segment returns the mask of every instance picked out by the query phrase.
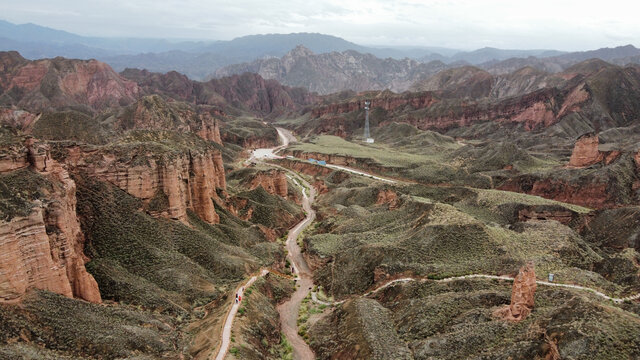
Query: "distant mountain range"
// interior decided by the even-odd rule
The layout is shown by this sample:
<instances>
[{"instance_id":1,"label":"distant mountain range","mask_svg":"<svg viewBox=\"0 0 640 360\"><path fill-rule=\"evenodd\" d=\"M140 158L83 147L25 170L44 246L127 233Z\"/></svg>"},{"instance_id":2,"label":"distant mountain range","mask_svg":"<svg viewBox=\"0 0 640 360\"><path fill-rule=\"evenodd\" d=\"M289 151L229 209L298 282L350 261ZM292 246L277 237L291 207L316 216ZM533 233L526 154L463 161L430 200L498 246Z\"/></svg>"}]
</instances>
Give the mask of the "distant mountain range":
<instances>
[{"instance_id":1,"label":"distant mountain range","mask_svg":"<svg viewBox=\"0 0 640 360\"><path fill-rule=\"evenodd\" d=\"M202 79L224 66L238 63L247 62L266 57L281 57L300 44L318 54L351 50L364 54L371 54L377 57L399 59L408 58L423 62L438 60L445 63L464 62L476 64L492 60L502 60L516 56L554 56L562 53L550 50L506 50L487 48L469 52L439 47L400 47L396 46L376 47L359 45L335 36L313 33L275 34L255 35L241 37L228 41L172 41L160 39L87 37L34 24L26 24L18 25L0 20L0 51L16 50L29 59L49 58L58 56L83 59L95 58L107 62L119 71L128 67L143 68L152 71L166 72L173 70L178 71L196 79Z\"/></svg>"},{"instance_id":2,"label":"distant mountain range","mask_svg":"<svg viewBox=\"0 0 640 360\"><path fill-rule=\"evenodd\" d=\"M345 90L359 91L388 89L395 92L403 92L407 90L449 90L455 87L456 93L469 95L473 97L487 96L504 97L527 90L531 91L548 85L547 75L560 72L578 63L596 56L615 64L626 65L625 59L633 60L632 55L640 53L635 47L629 46L578 53L570 53L549 57L541 57L513 58L501 61L493 60L472 66L462 61L447 64L437 60L425 63L409 59L398 60L389 58L381 59L370 54L363 54L353 50L317 54L301 45L280 58L259 59L252 62L231 65L218 69L213 77L224 77L247 72L256 73L267 79L274 79L288 86L303 87L321 94L329 94ZM495 81L502 82L510 76L518 77L519 73L526 75L523 83L511 89L511 83L494 89ZM539 80L531 80L537 78L534 73L540 73ZM463 88L458 88L458 84L463 84ZM495 49L506 54L507 51ZM477 54L485 53L480 50Z\"/></svg>"},{"instance_id":3,"label":"distant mountain range","mask_svg":"<svg viewBox=\"0 0 640 360\"><path fill-rule=\"evenodd\" d=\"M640 62L640 50L631 45L621 47L569 53L553 50L516 50L485 48L467 52L454 49L431 47L375 47L359 45L335 36L312 33L250 35L227 41L172 41L160 39L86 37L33 24L17 25L0 20L0 50L15 50L28 59L50 58L58 56L83 59L94 58L108 63L117 71L134 68L158 72L176 71L198 80L241 73L246 71L258 73L269 79L275 79L286 85L304 87L324 94L348 89L353 90L390 89L396 91L403 91L445 69L473 65L495 75L512 73L527 66L548 73L559 72L579 62L592 58L597 58L619 65ZM303 47L294 50L299 44Z\"/></svg>"}]
</instances>

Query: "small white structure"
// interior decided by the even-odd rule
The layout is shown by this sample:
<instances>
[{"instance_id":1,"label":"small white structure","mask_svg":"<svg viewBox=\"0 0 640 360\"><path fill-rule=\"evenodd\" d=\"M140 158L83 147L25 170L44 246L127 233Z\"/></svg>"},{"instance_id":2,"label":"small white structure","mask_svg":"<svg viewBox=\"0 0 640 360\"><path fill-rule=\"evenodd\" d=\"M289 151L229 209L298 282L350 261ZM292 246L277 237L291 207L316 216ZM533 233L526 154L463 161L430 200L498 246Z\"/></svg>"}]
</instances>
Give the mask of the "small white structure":
<instances>
[{"instance_id":1,"label":"small white structure","mask_svg":"<svg viewBox=\"0 0 640 360\"><path fill-rule=\"evenodd\" d=\"M369 137L369 138L366 139L366 142L369 143L374 143L374 139Z\"/></svg>"}]
</instances>

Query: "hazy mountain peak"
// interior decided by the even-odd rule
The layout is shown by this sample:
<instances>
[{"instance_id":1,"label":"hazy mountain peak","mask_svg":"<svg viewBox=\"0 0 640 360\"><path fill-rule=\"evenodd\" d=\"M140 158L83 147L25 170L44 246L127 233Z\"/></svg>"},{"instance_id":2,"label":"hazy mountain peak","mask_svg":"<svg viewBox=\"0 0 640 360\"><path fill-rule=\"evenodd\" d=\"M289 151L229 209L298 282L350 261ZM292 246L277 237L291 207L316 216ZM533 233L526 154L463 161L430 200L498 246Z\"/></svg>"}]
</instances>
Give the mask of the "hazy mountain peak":
<instances>
[{"instance_id":1,"label":"hazy mountain peak","mask_svg":"<svg viewBox=\"0 0 640 360\"><path fill-rule=\"evenodd\" d=\"M299 44L287 54L287 56L296 57L302 57L311 56L315 53L303 45Z\"/></svg>"}]
</instances>

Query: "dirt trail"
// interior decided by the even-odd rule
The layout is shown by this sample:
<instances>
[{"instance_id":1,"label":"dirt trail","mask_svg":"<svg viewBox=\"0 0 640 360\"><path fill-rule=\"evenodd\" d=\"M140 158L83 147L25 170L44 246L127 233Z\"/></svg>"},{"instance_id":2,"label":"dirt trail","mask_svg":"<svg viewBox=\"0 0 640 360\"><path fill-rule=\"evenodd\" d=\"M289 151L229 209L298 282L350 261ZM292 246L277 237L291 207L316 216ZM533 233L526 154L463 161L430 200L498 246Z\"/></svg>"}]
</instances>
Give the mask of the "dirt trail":
<instances>
[{"instance_id":1,"label":"dirt trail","mask_svg":"<svg viewBox=\"0 0 640 360\"><path fill-rule=\"evenodd\" d=\"M315 191L312 186L305 182L305 186L309 189L310 194L307 196L307 190L303 188L303 207L307 215L304 221L300 223L289 232L286 243L286 246L292 263L298 276L297 283L299 286L289 300L281 304L277 308L280 316L282 331L293 347L293 351L294 359L315 359L313 352L303 338L298 334L297 323L297 319L300 305L302 301L312 289L313 285L312 274L306 262L301 253L301 250L297 243L298 236L315 218L315 212L312 208L311 205L315 197Z\"/></svg>"},{"instance_id":2,"label":"dirt trail","mask_svg":"<svg viewBox=\"0 0 640 360\"><path fill-rule=\"evenodd\" d=\"M222 335L222 340L220 348L215 359L218 360L223 360L227 352L230 345L231 331L233 323L239 307L241 304L240 302L236 303L234 300L232 307L228 313L224 325ZM244 295L242 289L245 289L249 287L257 280L258 276L263 277L270 271L266 270L262 270L260 274L252 277L245 283L237 288L235 293L240 296Z\"/></svg>"},{"instance_id":3,"label":"dirt trail","mask_svg":"<svg viewBox=\"0 0 640 360\"><path fill-rule=\"evenodd\" d=\"M297 318L299 306L313 286L311 272L301 254L297 241L298 236L315 218L315 212L311 206L315 198L315 191L313 187L300 178L292 180L303 189L303 208L306 213L306 217L292 229L289 232L286 244L288 251L299 277L297 282L300 286L288 301L278 306L282 325L282 330L293 347L295 359L314 359L315 357L311 349L297 333ZM281 128L277 128L282 145L274 148L262 149L257 149L253 151L248 161L259 161L265 159L282 158L274 153L289 145L289 141L295 141L295 136L289 131ZM227 315L223 328L221 345L215 360L224 360L230 345L231 331L236 314L241 303L234 302ZM241 289L246 289L257 280L257 276L264 277L270 270L264 269L260 274L252 277L245 283L237 288L235 293L242 295ZM298 180L311 190L309 196Z\"/></svg>"},{"instance_id":4,"label":"dirt trail","mask_svg":"<svg viewBox=\"0 0 640 360\"><path fill-rule=\"evenodd\" d=\"M587 291L605 299L618 303L640 299L640 293L622 298L611 297L595 289L583 286L570 284L554 283L540 280L536 280L536 284L546 286L561 287ZM502 280L513 281L514 278L506 276L502 276L483 274L469 274L471 275L457 276L431 281L444 282L449 282L462 279L479 278L484 278ZM382 284L376 288L362 295L366 297L375 293L394 284L415 281L427 281L427 278L411 278L407 277L393 280ZM312 292L312 300L317 303L327 305L338 305L344 303L345 300L333 302L325 302L318 299L316 294Z\"/></svg>"}]
</instances>

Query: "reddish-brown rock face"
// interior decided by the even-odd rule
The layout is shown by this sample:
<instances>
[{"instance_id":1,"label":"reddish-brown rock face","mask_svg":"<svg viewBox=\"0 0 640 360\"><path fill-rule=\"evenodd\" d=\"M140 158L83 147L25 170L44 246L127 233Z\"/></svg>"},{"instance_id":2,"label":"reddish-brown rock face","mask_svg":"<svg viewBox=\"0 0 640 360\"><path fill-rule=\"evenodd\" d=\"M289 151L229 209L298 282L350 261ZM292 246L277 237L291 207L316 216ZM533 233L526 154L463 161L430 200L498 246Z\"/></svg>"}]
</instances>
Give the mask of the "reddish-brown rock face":
<instances>
[{"instance_id":1,"label":"reddish-brown rock face","mask_svg":"<svg viewBox=\"0 0 640 360\"><path fill-rule=\"evenodd\" d=\"M277 195L287 199L288 185L285 172L281 170L269 170L267 171L260 171L248 180L247 187L252 190L260 186L268 192L268 193Z\"/></svg>"},{"instance_id":2,"label":"reddish-brown rock face","mask_svg":"<svg viewBox=\"0 0 640 360\"><path fill-rule=\"evenodd\" d=\"M146 204L150 203L158 194L165 194L168 204L164 209L151 211L151 215L167 217L187 223L187 209L193 210L200 218L209 223L218 223L219 218L215 210L214 201L220 200L215 189L226 189L225 174L221 154L215 150L203 153L182 154L173 158L165 158L157 159L150 155L143 162L135 164L120 161L116 156L107 152L91 152L75 147L69 149L68 164L89 175L110 183L126 191L133 196L139 198ZM145 153L139 156L146 157Z\"/></svg>"},{"instance_id":3,"label":"reddish-brown rock face","mask_svg":"<svg viewBox=\"0 0 640 360\"><path fill-rule=\"evenodd\" d=\"M403 107L408 105L416 109L428 107L439 101L434 98L432 92L421 92L400 96L395 96L375 97L371 99L371 108L380 108L388 111L392 111L398 108ZM341 103L336 103L317 107L312 110L312 117L318 117L329 114L337 115L347 113L364 109L364 99Z\"/></svg>"},{"instance_id":4,"label":"reddish-brown rock face","mask_svg":"<svg viewBox=\"0 0 640 360\"><path fill-rule=\"evenodd\" d=\"M9 126L14 128L19 129L25 133L30 133L33 127L33 124L40 118L40 114L36 114L21 110L1 108L0 111L0 124Z\"/></svg>"},{"instance_id":5,"label":"reddish-brown rock face","mask_svg":"<svg viewBox=\"0 0 640 360\"><path fill-rule=\"evenodd\" d=\"M635 162L638 169L640 170L640 150L636 152L634 156Z\"/></svg>"},{"instance_id":6,"label":"reddish-brown rock face","mask_svg":"<svg viewBox=\"0 0 640 360\"><path fill-rule=\"evenodd\" d=\"M285 150L285 154L294 156L294 157L305 160L311 158L329 163L329 164L354 167L375 173L381 173L388 172L390 168L385 168L376 163L372 159L364 158L358 158L350 156L309 152L305 152L298 150L293 151L289 150Z\"/></svg>"},{"instance_id":7,"label":"reddish-brown rock face","mask_svg":"<svg viewBox=\"0 0 640 360\"><path fill-rule=\"evenodd\" d=\"M521 268L518 274L514 280L510 305L496 311L495 314L504 319L512 321L520 321L527 317L531 312L534 306L534 297L537 286L533 263L529 263Z\"/></svg>"},{"instance_id":8,"label":"reddish-brown rock face","mask_svg":"<svg viewBox=\"0 0 640 360\"><path fill-rule=\"evenodd\" d=\"M607 190L609 184L605 183L594 183L583 185L575 183L569 183L561 180L545 179L540 179L536 180L531 183L525 179L519 177L509 180L497 189L502 190L525 193L559 201L597 209L611 207L615 205L614 194Z\"/></svg>"},{"instance_id":9,"label":"reddish-brown rock face","mask_svg":"<svg viewBox=\"0 0 640 360\"><path fill-rule=\"evenodd\" d=\"M586 167L600 162L604 159L604 155L599 150L599 139L598 135L586 135L579 138L575 145L569 162L569 166L576 167Z\"/></svg>"},{"instance_id":10,"label":"reddish-brown rock face","mask_svg":"<svg viewBox=\"0 0 640 360\"><path fill-rule=\"evenodd\" d=\"M70 297L76 297L89 301L99 303L101 299L97 284L85 268L84 239L76 213L75 183L61 165L49 157L43 146L37 146L34 141L30 141L25 152L26 163L54 184L53 189L42 201L38 200L34 203L29 215L25 217L16 217L6 221L0 221L0 298L7 300L17 299L32 287L58 293Z\"/></svg>"},{"instance_id":11,"label":"reddish-brown rock face","mask_svg":"<svg viewBox=\"0 0 640 360\"><path fill-rule=\"evenodd\" d=\"M389 189L383 189L378 192L376 204L379 205L388 204L388 206L389 210L393 210L397 208L398 206L398 200L397 195L393 190Z\"/></svg>"},{"instance_id":12,"label":"reddish-brown rock face","mask_svg":"<svg viewBox=\"0 0 640 360\"><path fill-rule=\"evenodd\" d=\"M298 172L313 176L321 176L326 175L332 172L333 170L327 167L321 166L306 162L287 159L276 160L278 164Z\"/></svg>"},{"instance_id":13,"label":"reddish-brown rock face","mask_svg":"<svg viewBox=\"0 0 640 360\"><path fill-rule=\"evenodd\" d=\"M572 212L568 210L551 211L547 210L539 210L534 208L526 208L518 211L518 217L519 221L538 220L554 220L566 225L568 224L573 220L574 216Z\"/></svg>"},{"instance_id":14,"label":"reddish-brown rock face","mask_svg":"<svg viewBox=\"0 0 640 360\"><path fill-rule=\"evenodd\" d=\"M522 95L495 100L491 102L477 100L459 99L443 100L444 96L442 92L426 92L402 94L372 93L369 97L372 109L382 109L387 112L387 120L380 122L377 126L383 126L389 122L400 120L424 130L443 130L471 125L476 122L493 121L500 123L522 124L525 130L530 131L542 129L551 126L570 113L578 111L592 99L582 84L577 87L560 90L553 88L545 88ZM313 123L315 133L328 133L340 136L346 136L361 125L346 120L344 114L361 110L364 106L364 98L340 103L318 106L312 110L311 117L321 119Z\"/></svg>"},{"instance_id":15,"label":"reddish-brown rock face","mask_svg":"<svg viewBox=\"0 0 640 360\"><path fill-rule=\"evenodd\" d=\"M7 97L13 100L12 104L29 110L38 111L48 110L52 108L65 107L73 105L84 105L95 110L101 110L109 107L132 103L139 95L139 89L136 83L126 80L111 69L107 64L94 60L69 60L60 58L29 61L22 58L20 61L12 61L13 66L5 66L3 75L2 88L4 93L11 94ZM12 53L0 52L0 62L6 63L8 58L16 57Z\"/></svg>"},{"instance_id":16,"label":"reddish-brown rock face","mask_svg":"<svg viewBox=\"0 0 640 360\"><path fill-rule=\"evenodd\" d=\"M213 107L197 107L182 103L168 102L159 96L155 95L143 97L129 107L119 116L117 127L124 130L136 129L153 130L166 130L196 133L200 138L222 144L220 133L220 123L218 118L223 117L224 113L217 108Z\"/></svg>"},{"instance_id":17,"label":"reddish-brown rock face","mask_svg":"<svg viewBox=\"0 0 640 360\"><path fill-rule=\"evenodd\" d=\"M319 180L319 179L312 184L315 189L316 189L316 193L319 195L321 195L329 192L329 188L328 188L323 180Z\"/></svg>"},{"instance_id":18,"label":"reddish-brown rock face","mask_svg":"<svg viewBox=\"0 0 640 360\"><path fill-rule=\"evenodd\" d=\"M163 94L184 101L200 105L204 104L219 106L224 108L229 107L241 108L252 112L258 115L264 115L298 110L306 105L318 102L317 96L303 89L284 86L274 80L267 80L255 73L248 73L213 79L206 82L198 82L190 80L185 76L175 72L170 72L165 74L151 73L144 70L128 69L121 73L126 77L137 82L144 90L145 94Z\"/></svg>"}]
</instances>

